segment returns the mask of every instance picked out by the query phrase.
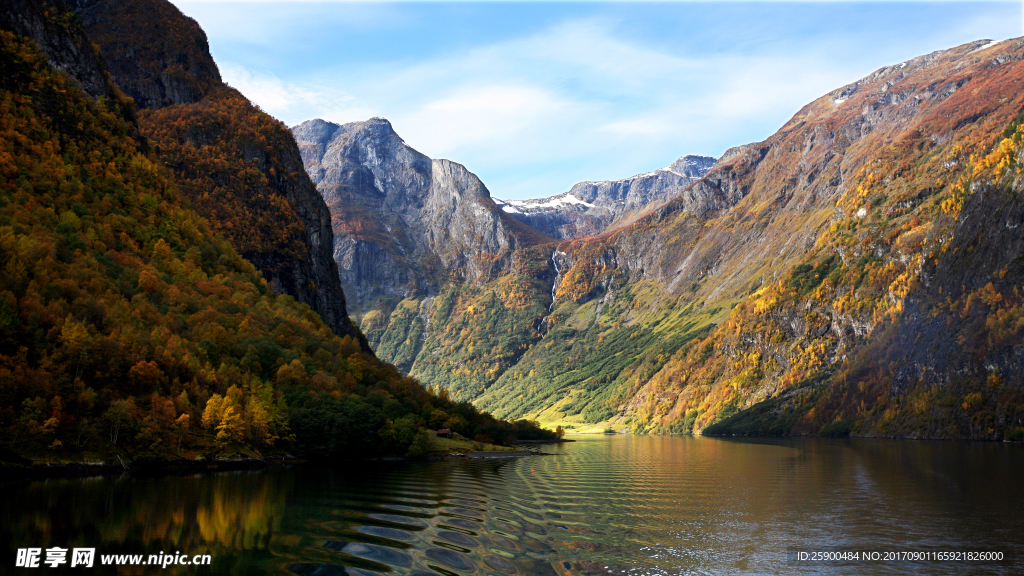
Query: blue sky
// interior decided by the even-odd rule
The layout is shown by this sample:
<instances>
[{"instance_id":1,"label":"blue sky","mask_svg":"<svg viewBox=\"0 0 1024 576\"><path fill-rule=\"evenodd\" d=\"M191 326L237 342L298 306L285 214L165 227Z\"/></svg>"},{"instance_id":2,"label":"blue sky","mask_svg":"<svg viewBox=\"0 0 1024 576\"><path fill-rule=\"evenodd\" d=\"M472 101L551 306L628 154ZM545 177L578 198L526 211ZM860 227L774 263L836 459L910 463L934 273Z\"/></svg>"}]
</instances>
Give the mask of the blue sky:
<instances>
[{"instance_id":1,"label":"blue sky","mask_svg":"<svg viewBox=\"0 0 1024 576\"><path fill-rule=\"evenodd\" d=\"M634 2L620 3L562 2L355 2L171 0L203 26L224 79L272 115L291 125L317 117L341 123L381 116L389 119L408 144L431 157L455 160L479 175L496 198L540 198L565 191L578 181L622 178L668 165L679 156L690 153L717 156L730 147L767 138L805 104L880 67L978 39L1002 40L1023 35L1022 2Z\"/></svg>"}]
</instances>

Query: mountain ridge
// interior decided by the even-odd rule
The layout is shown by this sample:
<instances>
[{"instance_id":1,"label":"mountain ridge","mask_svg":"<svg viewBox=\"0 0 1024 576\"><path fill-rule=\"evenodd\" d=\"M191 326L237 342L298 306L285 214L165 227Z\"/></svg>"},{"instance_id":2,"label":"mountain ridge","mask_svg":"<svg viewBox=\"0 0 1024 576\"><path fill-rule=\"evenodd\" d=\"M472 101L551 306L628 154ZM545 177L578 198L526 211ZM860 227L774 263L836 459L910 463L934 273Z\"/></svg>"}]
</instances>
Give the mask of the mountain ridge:
<instances>
[{"instance_id":1,"label":"mountain ridge","mask_svg":"<svg viewBox=\"0 0 1024 576\"><path fill-rule=\"evenodd\" d=\"M923 282L921 263L945 250L940 240L956 218L946 207L963 203L957 175L989 151L993 140L1024 106L1020 96L1022 40L976 41L885 67L807 103L768 140L730 148L705 174L666 203L652 206L629 223L589 236L535 245L519 252L519 272L448 284L433 297L410 295L393 306L365 312L360 320L377 350L421 378L498 415L529 417L572 426L609 422L639 431L699 432L763 403L804 391L781 411L796 410L787 430L815 434L837 421L850 422L846 433L878 434L879 419L827 399L850 394L839 382L848 371L843 362L861 362L895 330ZM901 410L907 396L921 396L918 384L893 386L883 380L857 401L876 403L880 412ZM981 433L977 427L935 428L911 419L896 435L911 435L917 426L933 437L1002 437L1006 423ZM969 379L930 399L958 397L966 413L1014 409L1012 395L991 405L965 400L978 386ZM975 226L973 233L980 243L985 233Z\"/></svg>"},{"instance_id":2,"label":"mountain ridge","mask_svg":"<svg viewBox=\"0 0 1024 576\"><path fill-rule=\"evenodd\" d=\"M522 200L498 200L503 209L517 219L553 237L564 240L596 235L627 224L658 204L665 203L677 196L687 187L701 178L717 161L713 158L695 155L684 155L670 165L653 171L617 180L578 182L568 191L551 197Z\"/></svg>"}]
</instances>

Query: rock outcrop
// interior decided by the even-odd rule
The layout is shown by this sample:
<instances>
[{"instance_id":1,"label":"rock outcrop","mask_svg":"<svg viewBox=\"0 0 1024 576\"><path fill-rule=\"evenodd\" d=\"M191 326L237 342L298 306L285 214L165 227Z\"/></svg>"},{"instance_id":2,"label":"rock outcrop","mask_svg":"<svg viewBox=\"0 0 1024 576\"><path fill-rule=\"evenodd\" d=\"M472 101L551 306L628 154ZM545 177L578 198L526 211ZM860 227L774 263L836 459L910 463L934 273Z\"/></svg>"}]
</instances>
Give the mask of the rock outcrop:
<instances>
[{"instance_id":1,"label":"rock outcrop","mask_svg":"<svg viewBox=\"0 0 1024 576\"><path fill-rule=\"evenodd\" d=\"M51 66L75 80L84 92L93 97L110 97L112 93L100 64L98 55L93 51L90 43L78 25L70 20L75 16L61 7L49 6L36 0L5 0L0 7L0 28L31 39L35 41Z\"/></svg>"},{"instance_id":2,"label":"rock outcrop","mask_svg":"<svg viewBox=\"0 0 1024 576\"><path fill-rule=\"evenodd\" d=\"M317 119L292 127L307 171L332 212L334 233L334 252L343 286L357 310L365 311L376 301L433 296L449 281L477 282L499 274L511 264L510 256L516 249L553 240L508 216L496 205L483 183L463 166L447 160L431 159L406 145L386 119L374 118L367 121L339 125Z\"/></svg>"},{"instance_id":3,"label":"rock outcrop","mask_svg":"<svg viewBox=\"0 0 1024 576\"><path fill-rule=\"evenodd\" d=\"M199 101L214 88L222 85L219 71L210 54L206 35L197 22L185 16L170 2L148 0L134 1L112 0L70 0L91 41L99 45L108 71L118 85L140 108L155 109L174 104L191 104Z\"/></svg>"}]
</instances>

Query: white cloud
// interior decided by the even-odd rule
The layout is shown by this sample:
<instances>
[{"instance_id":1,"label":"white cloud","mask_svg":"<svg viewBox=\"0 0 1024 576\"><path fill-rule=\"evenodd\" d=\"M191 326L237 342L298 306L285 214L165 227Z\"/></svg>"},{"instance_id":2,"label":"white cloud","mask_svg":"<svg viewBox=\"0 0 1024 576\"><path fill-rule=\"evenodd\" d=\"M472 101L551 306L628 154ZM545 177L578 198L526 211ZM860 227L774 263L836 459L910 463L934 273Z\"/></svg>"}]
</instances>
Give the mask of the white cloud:
<instances>
[{"instance_id":1,"label":"white cloud","mask_svg":"<svg viewBox=\"0 0 1024 576\"><path fill-rule=\"evenodd\" d=\"M277 74L256 70L260 65L220 62L225 79L273 115L291 125L316 117L338 122L361 121L373 116L387 117L408 144L430 156L458 161L478 174L495 196L508 199L553 195L566 190L576 181L622 178L656 169L687 153L719 154L729 147L768 137L808 102L889 62L863 63L870 59L836 56L851 52L850 36L839 37L810 51L787 40L756 56L730 52L688 52L669 43L658 44L624 34L615 18L590 17L565 20L531 33L426 56L353 61L340 52L321 65L322 53L314 44L301 72L279 69ZM374 13L364 5L345 18L366 18L372 30L395 24L387 12ZM241 44L271 51L274 43L259 35ZM250 58L244 49L237 49L237 60ZM302 19L316 11L303 8ZM268 24L255 17L257 29ZM315 41L297 37L299 43Z\"/></svg>"},{"instance_id":2,"label":"white cloud","mask_svg":"<svg viewBox=\"0 0 1024 576\"><path fill-rule=\"evenodd\" d=\"M471 146L485 146L496 139L520 138L534 131L537 126L549 125L561 116L572 113L573 102L562 98L548 90L537 86L509 84L491 84L480 86L463 86L452 93L427 102L396 119L409 142L423 142L433 155L451 155Z\"/></svg>"},{"instance_id":3,"label":"white cloud","mask_svg":"<svg viewBox=\"0 0 1024 576\"><path fill-rule=\"evenodd\" d=\"M847 72L807 59L686 58L617 38L612 20L585 19L565 22L534 34L420 62L354 67L337 66L289 83L233 64L223 66L225 78L264 109L292 125L315 116L339 122L360 121L375 115L386 116L409 144L429 156L450 158L477 172L495 195L505 198L556 194L569 188L576 180L613 179L653 170L686 153L716 153L740 142L727 138L768 117L761 137L766 137L793 113L794 84L809 95L804 102L850 79ZM562 162L579 166L574 177L536 174L537 165Z\"/></svg>"},{"instance_id":4,"label":"white cloud","mask_svg":"<svg viewBox=\"0 0 1024 576\"><path fill-rule=\"evenodd\" d=\"M410 145L433 157L447 157L478 173L495 195L506 198L555 194L570 188L574 180L620 178L655 169L686 153L716 153L741 142L727 139L760 121L765 138L794 112L794 85L807 94L805 102L850 79L848 72L805 58L750 59L720 56L696 60L654 49L615 36L615 22L599 19L567 21L530 36L489 44L419 62L354 67L338 66L289 82L233 64L222 66L225 78L264 109L292 125L315 116L338 122L363 120L374 115L386 116ZM535 174L539 165L561 162L579 166L574 177Z\"/></svg>"},{"instance_id":5,"label":"white cloud","mask_svg":"<svg viewBox=\"0 0 1024 576\"><path fill-rule=\"evenodd\" d=\"M647 116L647 117L630 119L611 122L604 125L599 128L600 131L619 135L630 136L657 135L673 131L676 128L662 119L664 118Z\"/></svg>"},{"instance_id":6,"label":"white cloud","mask_svg":"<svg viewBox=\"0 0 1024 576\"><path fill-rule=\"evenodd\" d=\"M234 63L219 65L223 80L272 115L286 121L296 118L329 117L370 118L377 113L374 108L360 105L355 97L336 87L327 87L286 82L271 74L254 72Z\"/></svg>"}]
</instances>

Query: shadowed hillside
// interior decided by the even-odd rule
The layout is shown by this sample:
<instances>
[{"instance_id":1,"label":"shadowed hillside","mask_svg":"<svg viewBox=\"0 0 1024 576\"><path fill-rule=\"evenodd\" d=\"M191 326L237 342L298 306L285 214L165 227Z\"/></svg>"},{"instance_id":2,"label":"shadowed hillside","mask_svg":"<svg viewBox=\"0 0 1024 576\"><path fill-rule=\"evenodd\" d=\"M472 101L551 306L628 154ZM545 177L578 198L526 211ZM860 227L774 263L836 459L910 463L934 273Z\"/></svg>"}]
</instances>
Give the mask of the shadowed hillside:
<instances>
[{"instance_id":1,"label":"shadowed hillside","mask_svg":"<svg viewBox=\"0 0 1024 576\"><path fill-rule=\"evenodd\" d=\"M0 156L0 389L1 460L21 462L21 454L43 462L193 459L283 453L332 458L423 451L429 427L449 427L468 437L507 443L516 437L547 436L528 422L505 423L428 390L363 349L356 337L336 335L312 308L278 292L215 225L196 212L173 171L163 166L155 146L140 135L132 101L110 82L107 96L92 97L79 79L105 75L87 59L60 71L50 63L61 58L41 50L83 50L83 36L73 16L47 7L27 6L23 18L42 23L43 43L3 28L0 34L0 131L5 146Z\"/></svg>"},{"instance_id":2,"label":"shadowed hillside","mask_svg":"<svg viewBox=\"0 0 1024 576\"><path fill-rule=\"evenodd\" d=\"M364 337L348 319L345 300L332 256L332 234L328 209L303 170L300 156L288 129L221 81L219 72L210 55L205 35L199 25L165 0L78 0L75 7L91 40L97 44L110 69L111 76L142 110L139 115L141 131L156 147L160 160L174 171L180 191L190 199L193 207L232 242L233 246L267 278L273 288L311 306L338 335L351 335L365 345Z\"/></svg>"}]
</instances>

